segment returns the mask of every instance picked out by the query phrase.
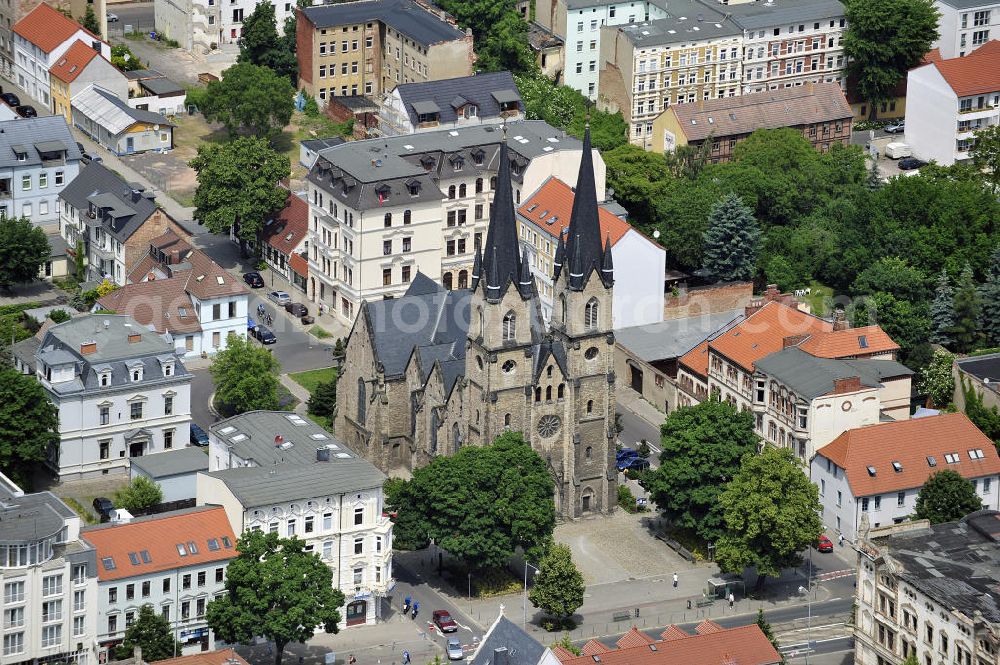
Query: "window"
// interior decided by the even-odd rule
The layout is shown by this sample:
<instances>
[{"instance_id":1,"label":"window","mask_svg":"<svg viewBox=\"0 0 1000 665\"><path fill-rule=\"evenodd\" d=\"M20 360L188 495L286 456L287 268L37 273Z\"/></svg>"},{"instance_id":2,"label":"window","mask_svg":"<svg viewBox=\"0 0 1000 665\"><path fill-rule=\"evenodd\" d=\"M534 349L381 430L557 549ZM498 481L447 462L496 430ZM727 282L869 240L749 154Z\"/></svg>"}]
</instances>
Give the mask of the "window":
<instances>
[{"instance_id":1,"label":"window","mask_svg":"<svg viewBox=\"0 0 1000 665\"><path fill-rule=\"evenodd\" d=\"M354 509L354 526L362 525L364 521L364 508L361 506L359 506Z\"/></svg>"},{"instance_id":2,"label":"window","mask_svg":"<svg viewBox=\"0 0 1000 665\"><path fill-rule=\"evenodd\" d=\"M874 499L874 510L880 510L881 498L880 496L875 496Z\"/></svg>"},{"instance_id":3,"label":"window","mask_svg":"<svg viewBox=\"0 0 1000 665\"><path fill-rule=\"evenodd\" d=\"M221 567L215 569L215 583L223 583L224 579L224 573L225 569Z\"/></svg>"},{"instance_id":4,"label":"window","mask_svg":"<svg viewBox=\"0 0 1000 665\"><path fill-rule=\"evenodd\" d=\"M973 26L982 26L989 25L991 11L988 10L974 12ZM963 27L965 27L964 23L967 16L963 14Z\"/></svg>"},{"instance_id":5,"label":"window","mask_svg":"<svg viewBox=\"0 0 1000 665\"><path fill-rule=\"evenodd\" d=\"M392 282L392 268L384 268L382 271L383 282L383 286L391 286Z\"/></svg>"},{"instance_id":6,"label":"window","mask_svg":"<svg viewBox=\"0 0 1000 665\"><path fill-rule=\"evenodd\" d=\"M99 411L100 425L104 426L109 424L110 420L110 406L104 405L99 407Z\"/></svg>"},{"instance_id":7,"label":"window","mask_svg":"<svg viewBox=\"0 0 1000 665\"><path fill-rule=\"evenodd\" d=\"M16 632L18 633L6 634L4 635L3 644L3 655L7 656L21 653L24 649L24 632Z\"/></svg>"},{"instance_id":8,"label":"window","mask_svg":"<svg viewBox=\"0 0 1000 665\"><path fill-rule=\"evenodd\" d=\"M392 255L392 240L383 240L383 255Z\"/></svg>"},{"instance_id":9,"label":"window","mask_svg":"<svg viewBox=\"0 0 1000 665\"><path fill-rule=\"evenodd\" d=\"M32 175L22 175L22 190L25 191L30 190L32 185Z\"/></svg>"},{"instance_id":10,"label":"window","mask_svg":"<svg viewBox=\"0 0 1000 665\"><path fill-rule=\"evenodd\" d=\"M411 279L411 266L402 266L401 275L401 281L404 283L409 283Z\"/></svg>"},{"instance_id":11,"label":"window","mask_svg":"<svg viewBox=\"0 0 1000 665\"><path fill-rule=\"evenodd\" d=\"M332 529L332 513L323 513L323 530L328 531Z\"/></svg>"},{"instance_id":12,"label":"window","mask_svg":"<svg viewBox=\"0 0 1000 665\"><path fill-rule=\"evenodd\" d=\"M8 604L20 602L24 601L24 591L25 585L23 581L19 581L15 582L7 582L4 586L4 604Z\"/></svg>"},{"instance_id":13,"label":"window","mask_svg":"<svg viewBox=\"0 0 1000 665\"><path fill-rule=\"evenodd\" d=\"M862 500L861 505L861 510L866 513L869 509L869 498L865 496Z\"/></svg>"},{"instance_id":14,"label":"window","mask_svg":"<svg viewBox=\"0 0 1000 665\"><path fill-rule=\"evenodd\" d=\"M39 173L38 188L47 188L47 179L48 177L46 172Z\"/></svg>"},{"instance_id":15,"label":"window","mask_svg":"<svg viewBox=\"0 0 1000 665\"><path fill-rule=\"evenodd\" d=\"M167 395L164 399L164 415L172 415L173 411L173 396Z\"/></svg>"},{"instance_id":16,"label":"window","mask_svg":"<svg viewBox=\"0 0 1000 665\"><path fill-rule=\"evenodd\" d=\"M503 318L502 329L502 340L507 341L514 340L516 332L516 316L513 311L509 311Z\"/></svg>"},{"instance_id":17,"label":"window","mask_svg":"<svg viewBox=\"0 0 1000 665\"><path fill-rule=\"evenodd\" d=\"M974 31L972 35L972 45L980 45L986 43L989 39L989 30L982 30L980 31Z\"/></svg>"},{"instance_id":18,"label":"window","mask_svg":"<svg viewBox=\"0 0 1000 665\"><path fill-rule=\"evenodd\" d=\"M897 493L897 506L900 507L904 506L906 494L904 490Z\"/></svg>"},{"instance_id":19,"label":"window","mask_svg":"<svg viewBox=\"0 0 1000 665\"><path fill-rule=\"evenodd\" d=\"M130 405L130 420L137 420L142 419L143 415L143 402L131 402Z\"/></svg>"},{"instance_id":20,"label":"window","mask_svg":"<svg viewBox=\"0 0 1000 665\"><path fill-rule=\"evenodd\" d=\"M18 607L5 610L3 616L3 628L9 628L23 626L24 624L24 607Z\"/></svg>"},{"instance_id":21,"label":"window","mask_svg":"<svg viewBox=\"0 0 1000 665\"><path fill-rule=\"evenodd\" d=\"M162 589L163 593L169 593L171 588L171 578L165 577L162 582Z\"/></svg>"},{"instance_id":22,"label":"window","mask_svg":"<svg viewBox=\"0 0 1000 665\"><path fill-rule=\"evenodd\" d=\"M206 571L201 571L197 573L197 587L201 587L205 586L206 582Z\"/></svg>"},{"instance_id":23,"label":"window","mask_svg":"<svg viewBox=\"0 0 1000 665\"><path fill-rule=\"evenodd\" d=\"M62 627L59 623L55 625L43 626L42 633L42 647L45 648L55 646L57 646L61 640L61 631Z\"/></svg>"},{"instance_id":24,"label":"window","mask_svg":"<svg viewBox=\"0 0 1000 665\"><path fill-rule=\"evenodd\" d=\"M51 622L61 620L62 616L61 606L62 600L56 600L42 603L42 622Z\"/></svg>"},{"instance_id":25,"label":"window","mask_svg":"<svg viewBox=\"0 0 1000 665\"><path fill-rule=\"evenodd\" d=\"M74 612L82 611L86 609L86 605L85 601L86 597L86 593L85 590L78 590L74 592L73 607Z\"/></svg>"},{"instance_id":26,"label":"window","mask_svg":"<svg viewBox=\"0 0 1000 665\"><path fill-rule=\"evenodd\" d=\"M353 550L355 555L363 554L364 547L363 546L364 541L362 537L358 537L354 539L354 546Z\"/></svg>"},{"instance_id":27,"label":"window","mask_svg":"<svg viewBox=\"0 0 1000 665\"><path fill-rule=\"evenodd\" d=\"M109 604L115 604L117 601L117 587L112 587L108 589L108 600Z\"/></svg>"},{"instance_id":28,"label":"window","mask_svg":"<svg viewBox=\"0 0 1000 665\"><path fill-rule=\"evenodd\" d=\"M192 578L191 574L185 574L182 578L182 589L187 590L191 588L191 584Z\"/></svg>"},{"instance_id":29,"label":"window","mask_svg":"<svg viewBox=\"0 0 1000 665\"><path fill-rule=\"evenodd\" d=\"M363 583L363 567L358 567L353 569L353 582L357 587Z\"/></svg>"},{"instance_id":30,"label":"window","mask_svg":"<svg viewBox=\"0 0 1000 665\"><path fill-rule=\"evenodd\" d=\"M837 493L837 506L840 507L842 506L842 491L838 490Z\"/></svg>"},{"instance_id":31,"label":"window","mask_svg":"<svg viewBox=\"0 0 1000 665\"><path fill-rule=\"evenodd\" d=\"M585 306L585 329L589 330L593 330L597 328L598 322L599 305L596 298L591 298Z\"/></svg>"},{"instance_id":32,"label":"window","mask_svg":"<svg viewBox=\"0 0 1000 665\"><path fill-rule=\"evenodd\" d=\"M62 575L51 575L43 578L42 592L44 597L62 594Z\"/></svg>"},{"instance_id":33,"label":"window","mask_svg":"<svg viewBox=\"0 0 1000 665\"><path fill-rule=\"evenodd\" d=\"M117 632L117 615L112 615L108 617L108 632L113 634L113 633Z\"/></svg>"},{"instance_id":34,"label":"window","mask_svg":"<svg viewBox=\"0 0 1000 665\"><path fill-rule=\"evenodd\" d=\"M286 536L291 537L295 536L296 532L296 519L292 518L287 519L286 532Z\"/></svg>"}]
</instances>

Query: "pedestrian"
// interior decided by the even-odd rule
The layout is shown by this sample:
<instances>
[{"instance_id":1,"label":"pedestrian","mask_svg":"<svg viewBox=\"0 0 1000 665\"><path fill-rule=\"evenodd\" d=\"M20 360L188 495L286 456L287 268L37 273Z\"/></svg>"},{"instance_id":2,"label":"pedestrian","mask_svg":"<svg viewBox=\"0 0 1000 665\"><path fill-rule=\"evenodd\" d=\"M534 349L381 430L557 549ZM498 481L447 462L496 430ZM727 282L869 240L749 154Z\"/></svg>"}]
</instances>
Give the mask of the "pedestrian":
<instances>
[{"instance_id":1,"label":"pedestrian","mask_svg":"<svg viewBox=\"0 0 1000 665\"><path fill-rule=\"evenodd\" d=\"M734 607L734 603L735 599L734 595L732 591L730 591L728 598L730 610Z\"/></svg>"},{"instance_id":2,"label":"pedestrian","mask_svg":"<svg viewBox=\"0 0 1000 665\"><path fill-rule=\"evenodd\" d=\"M841 546L842 547L844 543L844 536L842 533L839 535L838 542L839 546Z\"/></svg>"},{"instance_id":3,"label":"pedestrian","mask_svg":"<svg viewBox=\"0 0 1000 665\"><path fill-rule=\"evenodd\" d=\"M678 587L678 576L676 572L673 575L673 587L676 588Z\"/></svg>"},{"instance_id":4,"label":"pedestrian","mask_svg":"<svg viewBox=\"0 0 1000 665\"><path fill-rule=\"evenodd\" d=\"M403 665L409 665L410 661L410 656L409 652L404 650L403 654L402 655L402 659Z\"/></svg>"},{"instance_id":5,"label":"pedestrian","mask_svg":"<svg viewBox=\"0 0 1000 665\"><path fill-rule=\"evenodd\" d=\"M352 654L351 653L348 659L348 664L351 665L355 665L357 661L354 655Z\"/></svg>"}]
</instances>

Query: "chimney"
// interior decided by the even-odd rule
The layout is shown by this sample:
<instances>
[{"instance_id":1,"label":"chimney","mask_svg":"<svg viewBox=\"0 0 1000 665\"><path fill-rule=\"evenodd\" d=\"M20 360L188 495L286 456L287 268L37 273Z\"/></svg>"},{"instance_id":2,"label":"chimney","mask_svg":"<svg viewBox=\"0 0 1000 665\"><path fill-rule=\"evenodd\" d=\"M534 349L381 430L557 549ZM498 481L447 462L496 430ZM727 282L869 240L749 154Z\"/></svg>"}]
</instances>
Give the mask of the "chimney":
<instances>
[{"instance_id":1,"label":"chimney","mask_svg":"<svg viewBox=\"0 0 1000 665\"><path fill-rule=\"evenodd\" d=\"M133 344L137 343L141 341L141 333L130 333L128 336L128 343Z\"/></svg>"},{"instance_id":2,"label":"chimney","mask_svg":"<svg viewBox=\"0 0 1000 665\"><path fill-rule=\"evenodd\" d=\"M783 338L783 342L782 349L790 347L797 346L807 339L810 336L806 334L797 335L787 336Z\"/></svg>"},{"instance_id":3,"label":"chimney","mask_svg":"<svg viewBox=\"0 0 1000 665\"><path fill-rule=\"evenodd\" d=\"M859 376L855 376L851 377L839 378L834 380L834 394L841 394L859 391L861 387Z\"/></svg>"},{"instance_id":4,"label":"chimney","mask_svg":"<svg viewBox=\"0 0 1000 665\"><path fill-rule=\"evenodd\" d=\"M774 301L778 299L780 295L780 291L776 284L768 284L765 291L764 298L765 302L770 302Z\"/></svg>"},{"instance_id":5,"label":"chimney","mask_svg":"<svg viewBox=\"0 0 1000 665\"><path fill-rule=\"evenodd\" d=\"M510 665L509 653L506 647L494 648L493 654L492 665Z\"/></svg>"},{"instance_id":6,"label":"chimney","mask_svg":"<svg viewBox=\"0 0 1000 665\"><path fill-rule=\"evenodd\" d=\"M88 355L97 352L97 346L96 341L89 341L87 342L82 342L80 346L80 353L83 355Z\"/></svg>"},{"instance_id":7,"label":"chimney","mask_svg":"<svg viewBox=\"0 0 1000 665\"><path fill-rule=\"evenodd\" d=\"M849 325L845 317L843 310L838 309L834 311L833 318L833 331L841 331L849 329Z\"/></svg>"}]
</instances>

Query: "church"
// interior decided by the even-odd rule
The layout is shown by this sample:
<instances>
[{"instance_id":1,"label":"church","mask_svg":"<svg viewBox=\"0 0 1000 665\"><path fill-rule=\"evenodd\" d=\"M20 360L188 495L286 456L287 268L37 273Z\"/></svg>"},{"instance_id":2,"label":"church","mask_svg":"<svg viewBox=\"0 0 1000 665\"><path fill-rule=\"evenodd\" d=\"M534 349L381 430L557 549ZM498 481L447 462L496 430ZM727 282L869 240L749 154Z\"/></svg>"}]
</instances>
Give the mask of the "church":
<instances>
[{"instance_id":1,"label":"church","mask_svg":"<svg viewBox=\"0 0 1000 665\"><path fill-rule=\"evenodd\" d=\"M614 278L610 241L601 239L589 127L586 134L568 231L560 238L553 268L554 308L549 323L544 320L534 277L526 253L520 251L505 130L500 147L496 193L492 202L486 239L476 254L469 290L448 290L419 273L403 297L363 303L348 339L345 362L337 387L336 435L387 474L404 474L428 463L434 456L452 454L464 445L485 445L507 430L519 431L548 465L554 479L556 511L565 520L614 510L617 494L614 418L616 408L613 363L612 301Z\"/></svg>"}]
</instances>

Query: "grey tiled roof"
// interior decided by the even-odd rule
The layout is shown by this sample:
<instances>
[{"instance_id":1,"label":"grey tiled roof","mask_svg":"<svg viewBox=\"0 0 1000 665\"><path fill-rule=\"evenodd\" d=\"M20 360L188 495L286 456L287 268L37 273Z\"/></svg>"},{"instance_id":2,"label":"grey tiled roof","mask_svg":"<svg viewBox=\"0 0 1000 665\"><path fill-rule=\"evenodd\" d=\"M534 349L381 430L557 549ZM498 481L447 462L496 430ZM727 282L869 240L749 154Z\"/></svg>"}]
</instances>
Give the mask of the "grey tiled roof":
<instances>
[{"instance_id":1,"label":"grey tiled roof","mask_svg":"<svg viewBox=\"0 0 1000 665\"><path fill-rule=\"evenodd\" d=\"M41 164L38 147L41 144L57 142L65 148L67 161L74 162L80 159L81 155L74 138L63 116L56 115L36 118L23 118L0 122L0 168L36 166ZM26 151L26 161L19 161L13 149L15 145Z\"/></svg>"},{"instance_id":2,"label":"grey tiled roof","mask_svg":"<svg viewBox=\"0 0 1000 665\"><path fill-rule=\"evenodd\" d=\"M461 99L462 103L471 102L477 106L477 117L481 119L500 117L500 108L494 93L513 93L523 111L519 93L510 72L485 73L464 77L398 85L396 89L412 124L417 124L417 116L413 104L424 101L433 101L440 111L440 123L451 123L457 119L455 102Z\"/></svg>"},{"instance_id":3,"label":"grey tiled roof","mask_svg":"<svg viewBox=\"0 0 1000 665\"><path fill-rule=\"evenodd\" d=\"M310 420L289 412L277 411L251 411L216 422L210 428L211 433L226 444L235 455L261 466L271 466L275 464L313 464L316 460L316 449L326 447L335 455L339 454L354 457L353 452L329 432ZM278 435L288 445L281 449L275 445L275 439Z\"/></svg>"},{"instance_id":4,"label":"grey tiled roof","mask_svg":"<svg viewBox=\"0 0 1000 665\"><path fill-rule=\"evenodd\" d=\"M682 356L710 336L713 332L744 315L744 308L665 321L615 330L616 341L644 361L649 362Z\"/></svg>"},{"instance_id":5,"label":"grey tiled roof","mask_svg":"<svg viewBox=\"0 0 1000 665\"><path fill-rule=\"evenodd\" d=\"M305 15L317 28L327 28L335 26L355 24L377 20L386 24L422 45L429 45L464 38L465 33L422 8L411 0L360 0L362 1L307 7L302 10Z\"/></svg>"},{"instance_id":6,"label":"grey tiled roof","mask_svg":"<svg viewBox=\"0 0 1000 665\"><path fill-rule=\"evenodd\" d=\"M387 477L368 461L359 458L341 459L334 458L327 462L316 462L310 465L290 464L281 464L264 467L241 467L212 472L207 475L220 479L240 501L244 507L265 505L377 488L381 487Z\"/></svg>"},{"instance_id":7,"label":"grey tiled roof","mask_svg":"<svg viewBox=\"0 0 1000 665\"><path fill-rule=\"evenodd\" d=\"M742 28L726 17L720 10L694 0L671 0L665 8L668 17L622 25L617 28L635 45L640 48L695 40L702 41L717 38L742 35ZM731 8L726 6L727 11Z\"/></svg>"},{"instance_id":8,"label":"grey tiled roof","mask_svg":"<svg viewBox=\"0 0 1000 665\"><path fill-rule=\"evenodd\" d=\"M484 636L474 656L471 660L471 665L537 665L541 660L546 648L525 631L501 614Z\"/></svg>"},{"instance_id":9,"label":"grey tiled roof","mask_svg":"<svg viewBox=\"0 0 1000 665\"><path fill-rule=\"evenodd\" d=\"M137 197L132 195L133 186L99 163L91 162L85 166L73 180L61 192L60 197L74 207L86 213L91 203L108 208L100 213L104 229L120 242L125 242L157 209L155 199L142 195Z\"/></svg>"},{"instance_id":10,"label":"grey tiled roof","mask_svg":"<svg viewBox=\"0 0 1000 665\"><path fill-rule=\"evenodd\" d=\"M834 380L848 377L859 376L862 386L871 387L879 387L883 379L911 375L914 371L893 360L865 359L854 359L846 360L817 358L795 347L790 347L769 355L755 363L756 370L780 381L799 396L810 399L831 393L834 389Z\"/></svg>"},{"instance_id":11,"label":"grey tiled roof","mask_svg":"<svg viewBox=\"0 0 1000 665\"><path fill-rule=\"evenodd\" d=\"M132 458L130 462L133 467L140 469L153 479L162 478L177 475L194 473L198 471L207 471L209 464L209 458L204 449L190 446L184 448Z\"/></svg>"},{"instance_id":12,"label":"grey tiled roof","mask_svg":"<svg viewBox=\"0 0 1000 665\"><path fill-rule=\"evenodd\" d=\"M784 2L780 0L772 3L756 2L744 4L731 4L725 6L725 10L736 24L748 30L752 30L777 26L786 28L791 24L813 22L844 17L845 7L837 0L795 0L795 2ZM812 29L809 24L805 29ZM710 0L700 0L704 3Z\"/></svg>"}]
</instances>

